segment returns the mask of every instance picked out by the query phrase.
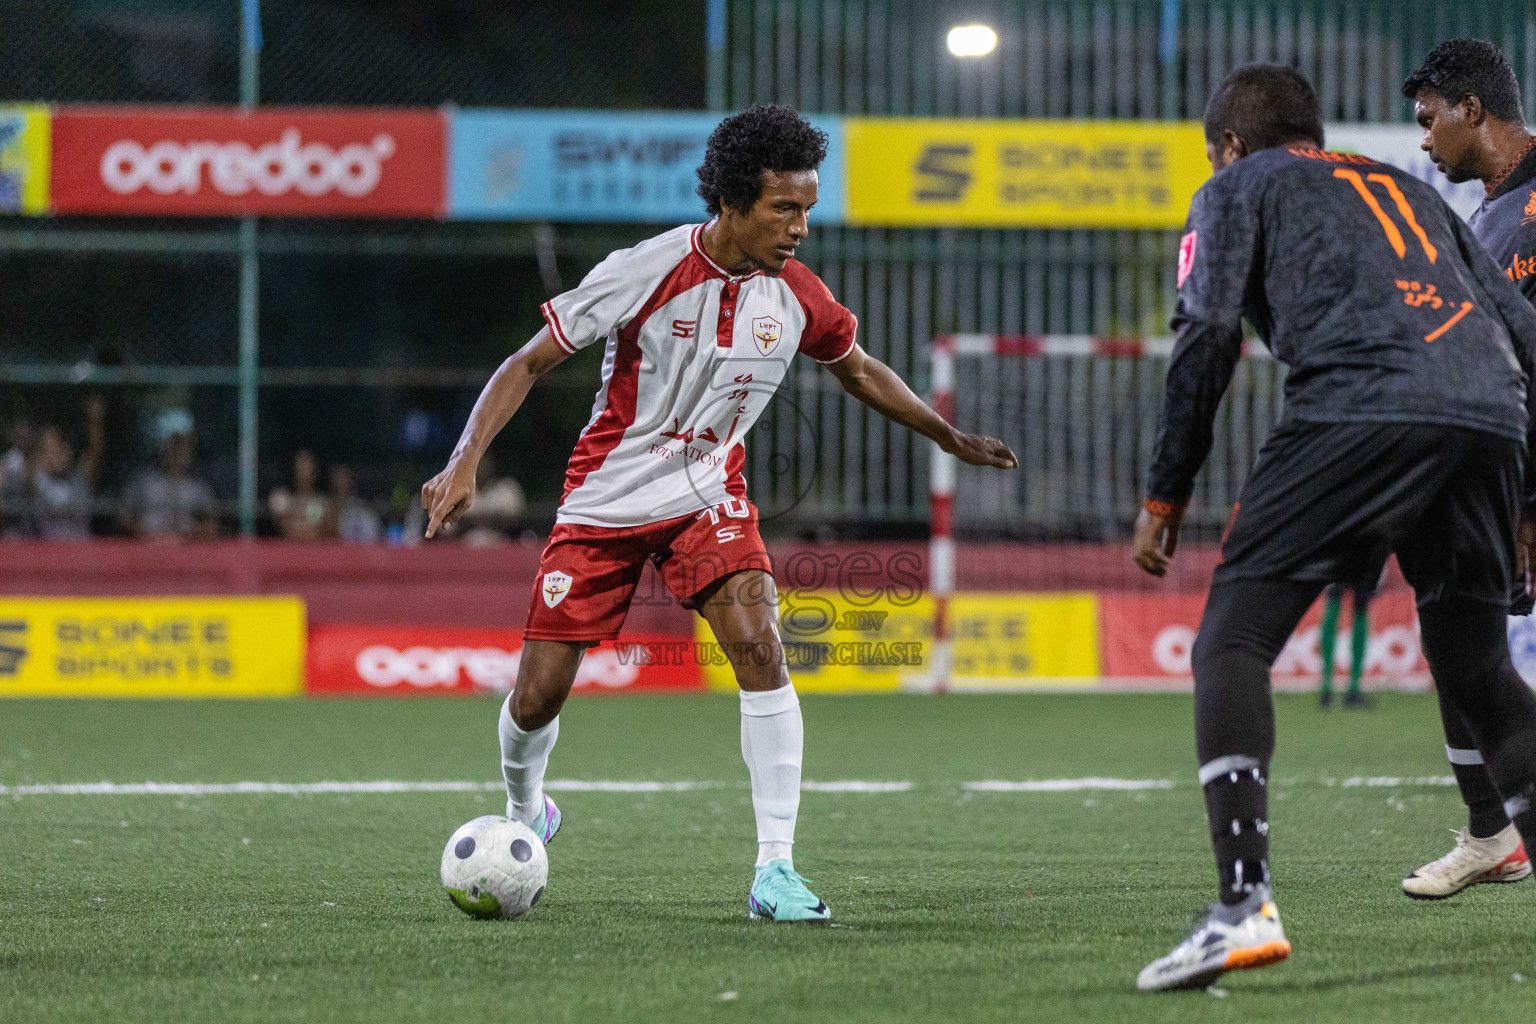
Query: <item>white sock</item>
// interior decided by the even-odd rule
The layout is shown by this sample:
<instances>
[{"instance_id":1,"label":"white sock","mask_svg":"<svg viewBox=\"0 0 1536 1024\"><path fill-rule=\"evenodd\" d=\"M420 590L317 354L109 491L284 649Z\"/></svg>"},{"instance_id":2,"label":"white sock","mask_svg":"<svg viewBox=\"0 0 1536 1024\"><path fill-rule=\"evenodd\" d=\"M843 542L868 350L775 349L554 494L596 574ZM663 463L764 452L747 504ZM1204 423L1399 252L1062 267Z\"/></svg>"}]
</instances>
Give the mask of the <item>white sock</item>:
<instances>
[{"instance_id":1,"label":"white sock","mask_svg":"<svg viewBox=\"0 0 1536 1024\"><path fill-rule=\"evenodd\" d=\"M559 716L544 726L530 731L524 731L517 726L510 715L510 694L501 710L499 724L502 772L508 797L507 816L531 826L544 812L543 782L548 759L558 737Z\"/></svg>"},{"instance_id":2,"label":"white sock","mask_svg":"<svg viewBox=\"0 0 1536 1024\"><path fill-rule=\"evenodd\" d=\"M771 691L740 691L742 754L749 769L759 845L758 867L776 859L792 860L792 849L799 801L803 750L803 721L797 696L791 684Z\"/></svg>"}]
</instances>

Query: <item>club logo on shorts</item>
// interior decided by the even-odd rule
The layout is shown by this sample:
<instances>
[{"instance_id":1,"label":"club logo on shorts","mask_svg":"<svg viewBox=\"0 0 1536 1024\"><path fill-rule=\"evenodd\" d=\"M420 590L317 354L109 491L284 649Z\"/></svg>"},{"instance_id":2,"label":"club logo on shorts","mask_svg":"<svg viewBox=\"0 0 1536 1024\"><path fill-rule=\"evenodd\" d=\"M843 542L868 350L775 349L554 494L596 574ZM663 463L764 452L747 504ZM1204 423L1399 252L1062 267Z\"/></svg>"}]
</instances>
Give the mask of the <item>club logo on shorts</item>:
<instances>
[{"instance_id":1,"label":"club logo on shorts","mask_svg":"<svg viewBox=\"0 0 1536 1024\"><path fill-rule=\"evenodd\" d=\"M1191 231L1181 237L1177 261L1176 288L1182 287L1191 272L1196 249L1197 231Z\"/></svg>"},{"instance_id":2,"label":"club logo on shorts","mask_svg":"<svg viewBox=\"0 0 1536 1024\"><path fill-rule=\"evenodd\" d=\"M552 571L544 575L541 591L545 603L551 609L557 606L566 596L569 591L573 581L571 576L558 571Z\"/></svg>"},{"instance_id":3,"label":"club logo on shorts","mask_svg":"<svg viewBox=\"0 0 1536 1024\"><path fill-rule=\"evenodd\" d=\"M751 322L753 337L763 357L769 355L779 342L782 334L782 324L772 317L761 316L754 318Z\"/></svg>"}]
</instances>

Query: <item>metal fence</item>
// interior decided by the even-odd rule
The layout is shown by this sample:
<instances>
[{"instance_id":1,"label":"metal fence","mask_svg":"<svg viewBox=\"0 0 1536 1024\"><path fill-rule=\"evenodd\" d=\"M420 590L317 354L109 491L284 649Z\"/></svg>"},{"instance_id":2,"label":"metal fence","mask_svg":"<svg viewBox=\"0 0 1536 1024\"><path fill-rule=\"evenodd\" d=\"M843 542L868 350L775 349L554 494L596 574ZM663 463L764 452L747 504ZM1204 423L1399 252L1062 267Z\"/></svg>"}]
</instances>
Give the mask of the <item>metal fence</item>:
<instances>
[{"instance_id":1,"label":"metal fence","mask_svg":"<svg viewBox=\"0 0 1536 1024\"><path fill-rule=\"evenodd\" d=\"M789 102L809 112L1028 117L1198 117L1211 87L1237 62L1265 58L1296 64L1314 80L1331 121L1401 121L1409 114L1397 85L1435 41L1466 33L1502 44L1536 108L1536 8L1502 0L1448 7L1369 0L1026 0L955 5L914 0L639 0L620 18L598 0L520 3L263 0L259 77L263 102L665 107ZM262 224L254 227L260 282L259 491L285 478L294 448L330 437L333 457L354 463L366 493L397 497L442 457L484 374L537 324L536 303L613 249L649 234L648 228L435 224ZM4 272L0 415L22 406L52 415L72 404L80 382L130 390L136 403L177 402L194 407L220 495L234 499L240 252L237 224L58 221L0 224L0 272ZM923 390L928 342L937 333L1156 335L1167 329L1176 233L1153 231L819 229L806 245L807 259L860 318L864 344ZM1162 371L1158 362L1041 357L974 371L996 390L994 407L960 405L960 418L993 416L1030 460L1006 497L961 478L960 532L1095 537L1126 528L1141 464L1095 458L1096 451L1142 450ZM234 102L239 98L239 0L15 0L0 7L0 100ZM780 529L918 530L926 517L926 447L835 392L826 374L804 366L748 444L753 489ZM596 367L575 359L507 437L539 516L548 516L568 442L585 416ZM1218 518L1270 421L1237 402L1229 437L1200 486ZM1000 33L997 53L961 63L944 51L944 30L958 20L990 22ZM1252 406L1266 408L1276 389L1254 380ZM418 412L438 427L404 438Z\"/></svg>"},{"instance_id":2,"label":"metal fence","mask_svg":"<svg viewBox=\"0 0 1536 1024\"><path fill-rule=\"evenodd\" d=\"M1536 108L1536 8L1514 2L1410 6L1386 0L1204 0L1033 0L955 5L895 0L734 0L716 5L724 15L711 66L712 101L720 107L781 101L811 112L960 117L1199 118L1210 91L1234 65L1256 59L1297 65L1315 84L1328 121L1406 122L1412 105L1400 95L1401 82L1436 42L1463 34L1499 42L1520 75L1527 109ZM1177 231L823 229L814 232L807 259L860 317L864 345L923 386L929 340L938 333L1157 335L1166 331L1172 298ZM1143 452L1153 442L1163 363L1082 357L1033 357L984 372L976 401L1001 401L985 415L960 392L961 424L980 430L988 422L1031 460L1015 478L962 473L954 509L960 534L1095 538L1124 532L1135 514L1141 460L1111 462L1095 452ZM805 490L805 521L917 522L926 519L926 445L851 402L822 397L826 435L839 450L820 459L831 471ZM1240 368L1208 468L1200 478L1192 519L1218 530L1274 417L1280 367ZM958 21L985 22L998 30L999 49L985 60L958 61L945 52L945 30ZM773 464L753 459L754 488L767 489ZM995 390L1011 374L1023 374L1011 389Z\"/></svg>"}]
</instances>

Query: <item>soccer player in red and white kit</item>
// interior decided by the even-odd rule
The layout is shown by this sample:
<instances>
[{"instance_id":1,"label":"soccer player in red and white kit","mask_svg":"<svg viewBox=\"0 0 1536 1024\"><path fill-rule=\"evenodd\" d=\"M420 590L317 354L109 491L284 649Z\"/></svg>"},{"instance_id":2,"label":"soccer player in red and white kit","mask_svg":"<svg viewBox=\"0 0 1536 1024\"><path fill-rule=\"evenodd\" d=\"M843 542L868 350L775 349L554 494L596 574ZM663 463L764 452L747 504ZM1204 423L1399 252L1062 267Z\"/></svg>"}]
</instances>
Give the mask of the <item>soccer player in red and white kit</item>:
<instances>
[{"instance_id":1,"label":"soccer player in red and white kit","mask_svg":"<svg viewBox=\"0 0 1536 1024\"><path fill-rule=\"evenodd\" d=\"M677 228L607 257L575 288L542 306L546 326L497 370L483 391L447 467L422 488L428 536L457 520L473 501L477 462L539 377L586 345L605 344L601 388L568 466L562 501L538 571L516 684L500 715L500 740L509 816L526 822L547 842L560 828L560 811L542 789L546 765L558 733L559 713L587 647L617 638L646 561L652 561L670 592L705 618L731 664L740 687L741 747L749 770L759 849L748 911L752 919L825 922L831 913L794 870L792 851L800 788L804 725L779 640L776 590L754 507L745 497L743 439L800 352L829 368L847 393L972 465L1015 468L1018 460L997 438L959 433L912 393L895 373L856 343L856 319L793 254L806 235L828 139L790 108L757 105L720 123L708 141L698 189L713 220Z\"/></svg>"}]
</instances>

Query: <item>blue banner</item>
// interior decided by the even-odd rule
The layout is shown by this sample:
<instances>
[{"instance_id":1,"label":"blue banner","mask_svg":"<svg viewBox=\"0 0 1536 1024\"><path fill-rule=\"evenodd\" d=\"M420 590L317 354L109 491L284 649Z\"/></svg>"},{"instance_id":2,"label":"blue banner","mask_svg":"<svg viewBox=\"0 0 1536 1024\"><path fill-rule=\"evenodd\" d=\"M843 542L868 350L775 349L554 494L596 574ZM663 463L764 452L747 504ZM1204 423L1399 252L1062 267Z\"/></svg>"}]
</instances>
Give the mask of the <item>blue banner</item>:
<instances>
[{"instance_id":1,"label":"blue banner","mask_svg":"<svg viewBox=\"0 0 1536 1024\"><path fill-rule=\"evenodd\" d=\"M708 137L723 115L705 112L602 112L571 110L475 110L455 110L451 115L448 217L459 219L567 221L675 224L706 219L703 202L697 195L696 169L702 162ZM839 118L810 117L829 136L829 156L820 169L820 200L811 217L822 224L842 222L845 195L842 127Z\"/></svg>"}]
</instances>

